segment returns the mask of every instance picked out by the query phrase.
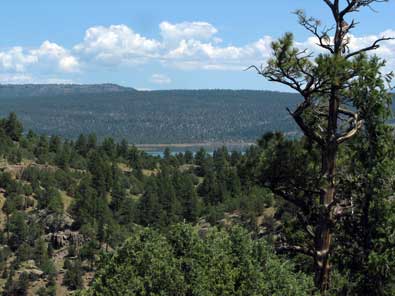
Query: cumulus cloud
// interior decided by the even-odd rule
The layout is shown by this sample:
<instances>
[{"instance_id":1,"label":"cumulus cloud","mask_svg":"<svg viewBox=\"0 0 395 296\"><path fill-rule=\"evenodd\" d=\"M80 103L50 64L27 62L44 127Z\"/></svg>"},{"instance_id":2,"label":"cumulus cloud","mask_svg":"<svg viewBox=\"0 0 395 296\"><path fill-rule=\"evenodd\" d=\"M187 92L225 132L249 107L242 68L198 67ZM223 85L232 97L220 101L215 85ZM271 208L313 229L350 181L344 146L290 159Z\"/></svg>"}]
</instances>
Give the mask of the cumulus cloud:
<instances>
[{"instance_id":1,"label":"cumulus cloud","mask_svg":"<svg viewBox=\"0 0 395 296\"><path fill-rule=\"evenodd\" d=\"M55 43L48 41L44 41L41 46L37 49L31 51L32 55L37 57L41 62L45 62L51 64L55 63L60 70L66 72L75 72L79 70L79 63L76 57L70 54L67 50Z\"/></svg>"},{"instance_id":2,"label":"cumulus cloud","mask_svg":"<svg viewBox=\"0 0 395 296\"><path fill-rule=\"evenodd\" d=\"M252 63L257 63L261 62L269 57L271 52L271 47L272 37L266 36L257 41L243 46L222 46L218 45L213 42L205 42L198 40L181 40L176 48L170 48L168 52L164 55L165 59L165 63L181 68L188 69L199 68L203 69L224 70L240 70Z\"/></svg>"},{"instance_id":3,"label":"cumulus cloud","mask_svg":"<svg viewBox=\"0 0 395 296\"><path fill-rule=\"evenodd\" d=\"M252 64L264 64L271 55L271 45L273 38L269 35L243 45L234 45L221 40L218 36L221 32L213 25L206 22L187 22L173 23L164 21L159 24L159 34L157 39L141 35L126 25L96 26L87 29L82 41L70 49L65 48L58 44L46 40L37 48L24 48L16 46L5 50L0 50L0 81L26 81L31 80L34 72L46 73L45 76L57 79L67 79L61 75L84 71L99 70L103 67L131 67L149 63L153 65L158 64L165 67L170 67L187 70L201 69L206 70L222 70L239 71ZM388 30L376 35L360 36L350 35L349 49L353 51L371 45L377 38L385 36L395 36L395 30ZM395 40L382 42L380 47L375 53L388 61L388 68L395 68ZM295 45L301 49L308 49L317 53L324 50L317 46L317 40L311 37L305 40L299 40ZM171 83L171 79L163 74L155 74L149 79L153 83L162 84Z\"/></svg>"},{"instance_id":4,"label":"cumulus cloud","mask_svg":"<svg viewBox=\"0 0 395 296\"><path fill-rule=\"evenodd\" d=\"M3 77L11 77L13 81L14 77L25 77L22 79L26 81L26 77L31 77L27 74L21 74L15 75L18 73L24 73L29 71L33 67L38 68L45 67L57 70L63 72L74 72L79 70L79 63L76 57L72 56L67 50L55 43L54 43L45 40L39 48L31 49L25 49L21 47L14 47L8 50L0 51L0 72L3 76L2 81L6 81L10 80Z\"/></svg>"},{"instance_id":5,"label":"cumulus cloud","mask_svg":"<svg viewBox=\"0 0 395 296\"><path fill-rule=\"evenodd\" d=\"M205 22L184 22L175 24L165 21L159 24L160 32L162 37L165 42L178 42L182 40L188 40L192 39L197 40L210 40L218 31L212 24ZM219 41L217 38L217 42Z\"/></svg>"},{"instance_id":6,"label":"cumulus cloud","mask_svg":"<svg viewBox=\"0 0 395 296\"><path fill-rule=\"evenodd\" d=\"M38 57L30 53L26 53L22 47L14 47L6 51L0 52L0 70L6 71L17 72L24 72L27 66L38 62Z\"/></svg>"},{"instance_id":7,"label":"cumulus cloud","mask_svg":"<svg viewBox=\"0 0 395 296\"><path fill-rule=\"evenodd\" d=\"M89 28L85 34L84 41L74 47L74 51L90 64L100 63L108 66L129 65L141 64L156 61L168 66L184 69L210 69L239 70L253 62L258 62L270 55L270 44L272 40L269 35L250 44L242 46L222 45L222 40L216 36L218 29L208 22L190 22L172 23L165 21L159 24L160 40L147 38L135 32L126 25L113 25L108 27L98 26Z\"/></svg>"},{"instance_id":8,"label":"cumulus cloud","mask_svg":"<svg viewBox=\"0 0 395 296\"><path fill-rule=\"evenodd\" d=\"M216 36L219 30L211 24L204 22L185 22L174 24L167 22L160 23L160 30L165 50L162 55L163 58L162 63L166 65L184 69L228 70L240 70L251 63L258 62L270 55L271 50L270 46L272 39L268 36L264 37L253 43L242 46L222 45L222 40Z\"/></svg>"},{"instance_id":9,"label":"cumulus cloud","mask_svg":"<svg viewBox=\"0 0 395 296\"><path fill-rule=\"evenodd\" d=\"M162 85L171 83L172 82L171 78L163 74L153 74L151 77L150 81L153 83Z\"/></svg>"},{"instance_id":10,"label":"cumulus cloud","mask_svg":"<svg viewBox=\"0 0 395 296\"><path fill-rule=\"evenodd\" d=\"M137 64L146 62L150 59L158 57L158 50L161 46L160 42L142 36L136 33L130 28L125 25L113 25L108 27L98 26L92 27L87 30L83 42L75 46L74 49L77 53L84 55L84 56L109 65L125 63L132 64Z\"/></svg>"}]
</instances>

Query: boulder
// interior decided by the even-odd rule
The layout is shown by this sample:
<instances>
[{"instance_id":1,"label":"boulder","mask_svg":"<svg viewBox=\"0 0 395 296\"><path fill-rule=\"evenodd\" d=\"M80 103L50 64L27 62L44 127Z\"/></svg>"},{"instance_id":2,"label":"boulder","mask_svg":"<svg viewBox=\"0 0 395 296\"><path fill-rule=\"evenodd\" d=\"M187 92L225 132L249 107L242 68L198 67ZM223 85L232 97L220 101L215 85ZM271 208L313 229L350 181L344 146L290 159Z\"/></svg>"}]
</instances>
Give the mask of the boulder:
<instances>
[{"instance_id":1,"label":"boulder","mask_svg":"<svg viewBox=\"0 0 395 296\"><path fill-rule=\"evenodd\" d=\"M85 237L83 235L76 231L72 231L68 229L65 230L56 232L57 233L52 233L45 235L45 239L51 243L55 249L57 249L69 246L69 245L73 245L80 246L86 241Z\"/></svg>"},{"instance_id":2,"label":"boulder","mask_svg":"<svg viewBox=\"0 0 395 296\"><path fill-rule=\"evenodd\" d=\"M74 222L73 218L67 213L65 212L60 214L58 213L49 212L47 209L43 209L38 212L32 219L34 224L35 223L39 223L43 225L46 233L56 232L58 231L65 230L71 228L71 227Z\"/></svg>"}]
</instances>

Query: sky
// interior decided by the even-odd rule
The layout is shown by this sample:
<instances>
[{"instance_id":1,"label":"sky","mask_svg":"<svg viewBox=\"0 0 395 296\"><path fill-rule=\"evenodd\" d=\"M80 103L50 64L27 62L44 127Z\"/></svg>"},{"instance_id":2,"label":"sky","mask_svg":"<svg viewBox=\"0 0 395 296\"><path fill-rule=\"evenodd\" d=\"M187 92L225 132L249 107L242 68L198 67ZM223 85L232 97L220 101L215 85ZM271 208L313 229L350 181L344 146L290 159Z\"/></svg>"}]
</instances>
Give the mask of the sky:
<instances>
[{"instance_id":1,"label":"sky","mask_svg":"<svg viewBox=\"0 0 395 296\"><path fill-rule=\"evenodd\" d=\"M287 32L293 32L298 47L316 51L315 40L299 25L293 11L303 8L310 15L320 19L324 24L332 25L331 14L322 0L194 0L62 0L2 0L0 12L0 83L113 83L145 90L162 89L198 89L205 88L288 90L283 86L269 82L252 71L242 71L251 64L264 65L271 53L270 43ZM353 15L360 24L352 33L352 48L356 49L369 44L379 36L395 36L395 0L391 0L387 3L377 3L373 10L368 9ZM388 61L387 70L395 70L395 40L383 43L377 54Z\"/></svg>"}]
</instances>

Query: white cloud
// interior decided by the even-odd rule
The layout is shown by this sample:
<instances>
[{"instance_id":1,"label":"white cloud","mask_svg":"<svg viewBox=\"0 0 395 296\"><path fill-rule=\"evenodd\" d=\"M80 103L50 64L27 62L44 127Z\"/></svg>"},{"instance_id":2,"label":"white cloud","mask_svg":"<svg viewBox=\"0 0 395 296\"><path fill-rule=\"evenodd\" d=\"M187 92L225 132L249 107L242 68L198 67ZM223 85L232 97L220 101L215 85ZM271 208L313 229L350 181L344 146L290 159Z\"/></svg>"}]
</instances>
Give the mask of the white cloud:
<instances>
[{"instance_id":1,"label":"white cloud","mask_svg":"<svg viewBox=\"0 0 395 296\"><path fill-rule=\"evenodd\" d=\"M18 84L31 83L33 80L32 76L23 74L0 74L0 82L6 84Z\"/></svg>"},{"instance_id":2,"label":"white cloud","mask_svg":"<svg viewBox=\"0 0 395 296\"><path fill-rule=\"evenodd\" d=\"M61 58L59 62L59 67L66 72L73 72L78 70L79 66L79 64L75 57L71 56L66 56L62 58Z\"/></svg>"},{"instance_id":3,"label":"white cloud","mask_svg":"<svg viewBox=\"0 0 395 296\"><path fill-rule=\"evenodd\" d=\"M32 64L37 63L38 59L37 56L30 54L25 52L23 48L18 46L12 48L8 51L0 52L0 70L7 71L17 72L21 72L25 71L26 67L27 66Z\"/></svg>"},{"instance_id":4,"label":"white cloud","mask_svg":"<svg viewBox=\"0 0 395 296\"><path fill-rule=\"evenodd\" d=\"M235 46L219 46L211 42L205 42L194 40L181 40L177 48L171 49L165 54L165 59L166 63L180 68L189 69L197 68L219 70L240 70L253 63L259 63L266 59L270 56L271 50L270 45L272 41L272 37L266 36L256 41L256 42L239 47Z\"/></svg>"},{"instance_id":5,"label":"white cloud","mask_svg":"<svg viewBox=\"0 0 395 296\"><path fill-rule=\"evenodd\" d=\"M202 59L206 58L214 60L215 59L220 59L224 60L229 59L238 59L243 54L243 50L244 49L232 46L226 47L217 47L212 45L212 43L202 43L201 41L191 40L182 40L177 48L168 52L166 58L176 58L192 57L198 59Z\"/></svg>"},{"instance_id":6,"label":"white cloud","mask_svg":"<svg viewBox=\"0 0 395 296\"><path fill-rule=\"evenodd\" d=\"M87 29L82 41L70 49L65 48L58 44L46 40L38 48L25 48L16 46L9 49L0 50L0 81L25 81L29 82L46 80L38 77L50 77L56 81L69 81L72 73L87 71L99 71L105 67L113 69L118 66L131 68L135 66L149 63L153 65L158 64L162 66L186 70L193 70L197 69L212 70L240 71L252 64L264 64L271 55L271 44L274 39L270 36L266 36L246 44L234 45L223 40L218 37L219 31L214 25L206 22L190 22L172 23L166 21L159 23L159 38L155 39L137 33L131 28L125 25L95 26ZM395 30L388 30L376 35L360 36L350 35L350 50L356 50L370 45L378 38L384 36L395 36ZM373 52L388 61L388 69L395 69L395 40L382 42L378 50ZM301 49L306 48L316 53L324 51L316 45L317 40L312 37L295 43ZM171 79L163 74L155 74L149 79L153 83L162 84L171 83Z\"/></svg>"},{"instance_id":7,"label":"white cloud","mask_svg":"<svg viewBox=\"0 0 395 296\"><path fill-rule=\"evenodd\" d=\"M162 37L165 42L178 42L182 40L187 40L191 39L198 40L210 40L218 31L212 24L205 22L184 22L175 24L165 21L159 24L160 32ZM216 39L217 44L221 40Z\"/></svg>"},{"instance_id":8,"label":"white cloud","mask_svg":"<svg viewBox=\"0 0 395 296\"><path fill-rule=\"evenodd\" d=\"M348 35L349 39L348 50L350 52L354 52L361 49L371 46L378 38L385 37L395 37L395 30L387 30L376 35L357 36L350 34ZM395 69L395 40L387 40L379 43L379 48L375 50L369 51L368 54L374 54L387 61L387 66L386 71L391 71ZM327 51L317 45L318 39L314 37L309 37L306 41L302 42L296 42L296 46L300 49L307 49L311 51L316 53L321 52L321 53ZM332 43L334 38L331 38Z\"/></svg>"},{"instance_id":9,"label":"white cloud","mask_svg":"<svg viewBox=\"0 0 395 296\"><path fill-rule=\"evenodd\" d=\"M205 22L191 22L171 23L166 21L159 24L161 40L151 39L136 33L126 25L113 25L108 27L98 26L89 28L85 34L84 41L74 47L75 52L90 65L101 64L111 66L127 65L131 66L156 61L168 66L184 69L207 69L240 70L254 62L259 62L270 54L270 48L271 38L267 36L253 43L244 46L222 45L222 40L216 36L218 30L212 24Z\"/></svg>"},{"instance_id":10,"label":"white cloud","mask_svg":"<svg viewBox=\"0 0 395 296\"><path fill-rule=\"evenodd\" d=\"M76 57L72 56L67 50L55 43L53 43L47 40L43 42L40 48L31 51L32 54L38 58L41 62L50 64L55 63L60 70L66 72L77 72L79 69L79 63Z\"/></svg>"},{"instance_id":11,"label":"white cloud","mask_svg":"<svg viewBox=\"0 0 395 296\"><path fill-rule=\"evenodd\" d=\"M158 41L144 37L136 33L130 28L125 25L113 25L108 27L98 26L89 28L86 32L83 42L75 46L75 51L100 62L111 65L124 63L135 64L143 63L150 59L157 57L157 52L161 45Z\"/></svg>"},{"instance_id":12,"label":"white cloud","mask_svg":"<svg viewBox=\"0 0 395 296\"><path fill-rule=\"evenodd\" d=\"M46 77L33 77L32 75L26 74L0 74L0 83L5 84L27 84L31 83L52 84L69 84L74 83L72 79L66 79L54 77L44 78Z\"/></svg>"},{"instance_id":13,"label":"white cloud","mask_svg":"<svg viewBox=\"0 0 395 296\"><path fill-rule=\"evenodd\" d=\"M79 65L78 59L68 53L68 51L55 43L54 43L45 40L39 48L33 49L25 49L21 47L14 47L6 51L0 51L0 72L8 73L8 77L13 77L11 73L23 73L30 70L33 67L41 68L46 66L48 68L56 69L62 72L73 72L78 71Z\"/></svg>"},{"instance_id":14,"label":"white cloud","mask_svg":"<svg viewBox=\"0 0 395 296\"><path fill-rule=\"evenodd\" d=\"M163 74L153 74L151 77L150 81L153 83L162 85L171 83L172 82L171 78Z\"/></svg>"}]
</instances>

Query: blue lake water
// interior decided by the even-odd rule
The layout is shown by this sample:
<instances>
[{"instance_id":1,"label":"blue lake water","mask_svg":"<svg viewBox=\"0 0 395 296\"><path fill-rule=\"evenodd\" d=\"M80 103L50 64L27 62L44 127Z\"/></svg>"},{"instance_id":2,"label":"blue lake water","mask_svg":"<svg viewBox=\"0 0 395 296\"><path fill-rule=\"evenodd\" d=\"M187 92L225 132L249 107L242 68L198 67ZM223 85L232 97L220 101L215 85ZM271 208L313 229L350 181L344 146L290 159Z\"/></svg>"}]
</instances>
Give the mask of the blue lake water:
<instances>
[{"instance_id":1,"label":"blue lake water","mask_svg":"<svg viewBox=\"0 0 395 296\"><path fill-rule=\"evenodd\" d=\"M186 151L190 151L194 154L202 148L202 146L189 146L187 147L169 147L170 151L171 151L171 155L175 155L179 153L185 153ZM252 145L250 144L234 144L230 145L225 145L227 148L229 152L235 151L244 152ZM165 147L161 148L140 148L144 151L149 155L163 157L164 155ZM215 150L223 146L219 145L214 145L212 146L203 146L207 153L212 155Z\"/></svg>"}]
</instances>

